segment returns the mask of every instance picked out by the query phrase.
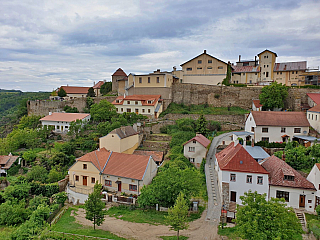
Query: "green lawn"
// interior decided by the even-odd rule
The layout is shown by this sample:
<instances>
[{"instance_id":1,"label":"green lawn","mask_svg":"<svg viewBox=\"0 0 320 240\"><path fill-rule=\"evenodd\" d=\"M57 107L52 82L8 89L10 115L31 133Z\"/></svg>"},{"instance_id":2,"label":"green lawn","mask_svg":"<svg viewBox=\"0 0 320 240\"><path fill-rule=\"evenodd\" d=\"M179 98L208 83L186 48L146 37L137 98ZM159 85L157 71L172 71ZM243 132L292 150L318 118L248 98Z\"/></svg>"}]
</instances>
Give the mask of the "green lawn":
<instances>
[{"instance_id":1,"label":"green lawn","mask_svg":"<svg viewBox=\"0 0 320 240\"><path fill-rule=\"evenodd\" d=\"M114 239L115 240L125 240L125 238L118 237L118 236L107 231L99 230L93 230L93 224L92 227L84 226L75 222L75 218L72 216L70 216L72 210L78 211L79 206L76 207L69 207L68 209L55 225L54 224L51 228L52 231L71 233L82 235L98 237Z\"/></svg>"},{"instance_id":2,"label":"green lawn","mask_svg":"<svg viewBox=\"0 0 320 240\"><path fill-rule=\"evenodd\" d=\"M177 240L177 236L160 236L161 239L166 240ZM189 238L184 236L179 236L179 240L185 240Z\"/></svg>"},{"instance_id":3,"label":"green lawn","mask_svg":"<svg viewBox=\"0 0 320 240\"><path fill-rule=\"evenodd\" d=\"M127 207L123 206L118 206L120 207L112 207L107 211L107 215L130 222L143 223L148 223L154 225L167 225L166 221L165 216L167 216L167 212L162 212L154 210L147 210L137 209L131 210ZM204 209L205 208L200 206L199 208L199 212L190 214L189 218L188 219L189 221L193 221L196 219L200 218Z\"/></svg>"}]
</instances>

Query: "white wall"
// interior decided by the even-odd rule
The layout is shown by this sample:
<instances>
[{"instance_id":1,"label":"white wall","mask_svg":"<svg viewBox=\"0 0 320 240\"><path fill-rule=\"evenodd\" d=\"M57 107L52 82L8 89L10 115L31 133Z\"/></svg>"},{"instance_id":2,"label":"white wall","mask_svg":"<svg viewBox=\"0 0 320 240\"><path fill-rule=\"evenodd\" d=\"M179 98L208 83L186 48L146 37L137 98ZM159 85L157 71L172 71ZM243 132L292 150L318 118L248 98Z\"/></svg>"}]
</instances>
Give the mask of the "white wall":
<instances>
[{"instance_id":1,"label":"white wall","mask_svg":"<svg viewBox=\"0 0 320 240\"><path fill-rule=\"evenodd\" d=\"M315 103L308 95L308 104L310 107L311 108L317 105Z\"/></svg>"},{"instance_id":2,"label":"white wall","mask_svg":"<svg viewBox=\"0 0 320 240\"><path fill-rule=\"evenodd\" d=\"M44 126L53 126L55 127L54 131L59 132L68 132L70 127L70 122L60 121L41 121L43 127ZM87 118L82 119L83 125L87 123L90 119L90 115L86 117ZM63 126L63 131L61 131L61 130ZM58 128L59 126L59 130Z\"/></svg>"},{"instance_id":3,"label":"white wall","mask_svg":"<svg viewBox=\"0 0 320 240\"><path fill-rule=\"evenodd\" d=\"M320 114L319 112L315 112L307 111L307 118L311 126L318 132L320 132Z\"/></svg>"},{"instance_id":4,"label":"white wall","mask_svg":"<svg viewBox=\"0 0 320 240\"><path fill-rule=\"evenodd\" d=\"M197 141L195 142L197 143L193 143L193 141L191 141L185 145L184 146L184 156L189 159L190 158L195 158L195 162L193 164L198 168L200 167L202 160L202 159L206 157L207 149L201 144ZM195 147L195 151L193 152L191 152L189 151L189 147Z\"/></svg>"},{"instance_id":5,"label":"white wall","mask_svg":"<svg viewBox=\"0 0 320 240\"><path fill-rule=\"evenodd\" d=\"M70 186L67 186L66 190L68 197L69 202L72 202L74 205L79 203L80 204L84 204L87 199L88 199L88 195L87 194L83 194L72 191L69 187Z\"/></svg>"},{"instance_id":6,"label":"white wall","mask_svg":"<svg viewBox=\"0 0 320 240\"><path fill-rule=\"evenodd\" d=\"M305 210L313 212L314 211L315 199L315 194L311 194L316 192L314 191L304 189L296 188L285 187L275 186L270 186L270 197L276 198L276 192L277 190L282 191L289 192L289 202L286 202L287 206L289 206L295 208L299 208L299 205L300 195L306 195L305 200ZM308 200L311 200L311 203L308 203Z\"/></svg>"},{"instance_id":7,"label":"white wall","mask_svg":"<svg viewBox=\"0 0 320 240\"><path fill-rule=\"evenodd\" d=\"M314 184L315 188L317 189L316 196L320 197L320 172L317 166L315 164L314 166L310 172L307 178L307 180Z\"/></svg>"}]
</instances>

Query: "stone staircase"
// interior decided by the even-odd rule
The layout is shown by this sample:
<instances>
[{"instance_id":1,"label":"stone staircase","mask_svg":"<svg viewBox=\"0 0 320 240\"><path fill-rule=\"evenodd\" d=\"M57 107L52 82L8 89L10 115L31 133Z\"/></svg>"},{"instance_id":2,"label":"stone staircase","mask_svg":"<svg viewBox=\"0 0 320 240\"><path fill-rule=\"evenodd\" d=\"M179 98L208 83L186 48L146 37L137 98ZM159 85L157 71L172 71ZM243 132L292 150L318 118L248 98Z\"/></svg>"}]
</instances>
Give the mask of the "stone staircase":
<instances>
[{"instance_id":1,"label":"stone staircase","mask_svg":"<svg viewBox=\"0 0 320 240\"><path fill-rule=\"evenodd\" d=\"M299 211L295 211L295 213L297 217L298 218L303 230L303 231L307 232L307 229L305 216L303 212Z\"/></svg>"},{"instance_id":2,"label":"stone staircase","mask_svg":"<svg viewBox=\"0 0 320 240\"><path fill-rule=\"evenodd\" d=\"M217 202L217 191L216 193L214 178L215 180L213 173L214 175L211 165L209 165L209 171L211 184L213 197L214 203L216 206Z\"/></svg>"},{"instance_id":3,"label":"stone staircase","mask_svg":"<svg viewBox=\"0 0 320 240\"><path fill-rule=\"evenodd\" d=\"M141 142L142 146L143 147L139 147L138 150L144 150L157 151L161 151L165 153L167 152L169 148L169 144L171 140L171 136L166 134L147 134L146 136L145 134L145 139Z\"/></svg>"}]
</instances>

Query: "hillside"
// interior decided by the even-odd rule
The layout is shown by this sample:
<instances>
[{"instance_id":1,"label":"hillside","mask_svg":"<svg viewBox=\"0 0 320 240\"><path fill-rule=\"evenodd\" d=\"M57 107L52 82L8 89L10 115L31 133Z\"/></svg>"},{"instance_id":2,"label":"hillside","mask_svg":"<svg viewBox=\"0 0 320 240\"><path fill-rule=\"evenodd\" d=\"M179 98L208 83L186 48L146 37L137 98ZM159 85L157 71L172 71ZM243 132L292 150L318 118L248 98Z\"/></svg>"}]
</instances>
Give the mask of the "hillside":
<instances>
[{"instance_id":1,"label":"hillside","mask_svg":"<svg viewBox=\"0 0 320 240\"><path fill-rule=\"evenodd\" d=\"M27 113L27 100L44 99L49 98L50 94L49 92L24 92L17 90L8 90L0 89L0 137L4 137L12 130L13 126L18 123L20 118Z\"/></svg>"}]
</instances>

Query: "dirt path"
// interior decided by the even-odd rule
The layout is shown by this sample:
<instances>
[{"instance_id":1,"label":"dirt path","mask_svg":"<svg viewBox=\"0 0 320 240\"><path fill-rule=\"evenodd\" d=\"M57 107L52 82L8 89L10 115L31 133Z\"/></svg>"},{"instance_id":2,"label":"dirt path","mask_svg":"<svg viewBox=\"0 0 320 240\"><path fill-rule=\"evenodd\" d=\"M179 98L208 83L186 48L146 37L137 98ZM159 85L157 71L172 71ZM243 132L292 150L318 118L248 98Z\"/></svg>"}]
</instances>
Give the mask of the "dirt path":
<instances>
[{"instance_id":1,"label":"dirt path","mask_svg":"<svg viewBox=\"0 0 320 240\"><path fill-rule=\"evenodd\" d=\"M125 221L112 217L106 216L105 220L102 225L97 227L97 229L101 229L107 231L109 231L117 235L128 239L151 240L160 240L159 236L169 236L177 234L175 231L170 231L168 226L160 225L156 226L145 223L134 223ZM194 221L190 223L189 229L181 231L181 235L189 237L189 240L210 240L221 239L217 233L217 226L210 222L205 221L206 212L205 210L202 214L201 218ZM83 225L92 226L92 222L86 219L85 218L85 209L80 208L74 216L77 222Z\"/></svg>"}]
</instances>

